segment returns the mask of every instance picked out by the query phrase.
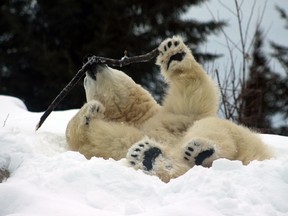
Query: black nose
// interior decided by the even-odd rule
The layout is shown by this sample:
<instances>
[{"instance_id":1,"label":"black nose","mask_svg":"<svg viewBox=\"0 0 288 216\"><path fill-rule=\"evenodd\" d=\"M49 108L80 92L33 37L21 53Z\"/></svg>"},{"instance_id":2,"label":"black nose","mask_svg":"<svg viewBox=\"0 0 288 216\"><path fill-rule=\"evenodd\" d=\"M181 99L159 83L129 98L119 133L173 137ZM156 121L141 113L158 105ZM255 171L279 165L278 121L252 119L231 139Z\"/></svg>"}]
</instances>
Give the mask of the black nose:
<instances>
[{"instance_id":1,"label":"black nose","mask_svg":"<svg viewBox=\"0 0 288 216\"><path fill-rule=\"evenodd\" d=\"M87 66L87 71L86 71L89 76L93 79L96 80L96 76L98 72L103 70L103 68L108 67L105 64L101 63L101 61L96 56L92 55L86 55L83 59L83 64L88 64L86 63L90 61L90 63L88 67Z\"/></svg>"},{"instance_id":2,"label":"black nose","mask_svg":"<svg viewBox=\"0 0 288 216\"><path fill-rule=\"evenodd\" d=\"M87 71L86 71L89 76L93 79L96 80L96 75L97 71L96 69L97 65L97 61L94 61L95 60L97 59L94 59L93 61L93 56L92 54L87 54L83 59L82 61L83 65L87 63L89 61L91 61L91 63L87 68ZM92 64L92 60L93 62Z\"/></svg>"},{"instance_id":3,"label":"black nose","mask_svg":"<svg viewBox=\"0 0 288 216\"><path fill-rule=\"evenodd\" d=\"M88 67L87 68L87 74L92 78L95 80L96 80L96 75L98 71L98 69L97 69L99 65L102 65L102 62L101 64L99 58L97 58L97 56L90 54L86 55L83 59L83 64L88 64L86 63L90 62Z\"/></svg>"}]
</instances>

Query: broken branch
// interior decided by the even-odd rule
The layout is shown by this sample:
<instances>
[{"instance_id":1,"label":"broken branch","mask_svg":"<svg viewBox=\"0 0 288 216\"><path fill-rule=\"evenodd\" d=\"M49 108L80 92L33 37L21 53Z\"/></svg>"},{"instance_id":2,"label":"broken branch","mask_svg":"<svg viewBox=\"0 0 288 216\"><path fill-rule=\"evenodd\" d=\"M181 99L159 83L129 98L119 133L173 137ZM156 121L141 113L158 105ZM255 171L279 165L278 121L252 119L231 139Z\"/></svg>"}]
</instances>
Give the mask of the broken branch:
<instances>
[{"instance_id":1,"label":"broken branch","mask_svg":"<svg viewBox=\"0 0 288 216\"><path fill-rule=\"evenodd\" d=\"M56 107L65 97L79 81L85 73L90 68L94 65L99 63L106 64L110 66L118 67L122 67L130 64L142 62L147 62L154 58L158 55L159 52L157 48L150 52L143 55L136 56L132 57L127 57L126 55L120 60L113 59L102 57L94 56L90 58L89 59L76 74L72 79L56 97L49 106L41 117L39 122L36 126L36 131L39 129L46 119L50 114Z\"/></svg>"}]
</instances>

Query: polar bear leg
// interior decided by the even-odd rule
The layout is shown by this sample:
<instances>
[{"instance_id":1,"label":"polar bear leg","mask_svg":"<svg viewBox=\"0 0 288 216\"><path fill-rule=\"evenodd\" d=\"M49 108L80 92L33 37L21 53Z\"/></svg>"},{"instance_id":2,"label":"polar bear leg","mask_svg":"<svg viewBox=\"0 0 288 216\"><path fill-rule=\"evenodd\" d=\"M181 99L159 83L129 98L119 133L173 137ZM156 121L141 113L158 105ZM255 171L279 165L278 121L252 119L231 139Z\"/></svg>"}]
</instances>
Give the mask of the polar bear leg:
<instances>
[{"instance_id":1,"label":"polar bear leg","mask_svg":"<svg viewBox=\"0 0 288 216\"><path fill-rule=\"evenodd\" d=\"M126 157L128 161L130 166L134 168L143 170L146 174L158 176L161 180L165 182L169 182L171 178L175 178L182 175L190 169L190 167L186 165L183 161L179 160L171 155L166 151L165 146L150 139L146 137L133 145L131 147L128 151Z\"/></svg>"},{"instance_id":2,"label":"polar bear leg","mask_svg":"<svg viewBox=\"0 0 288 216\"><path fill-rule=\"evenodd\" d=\"M201 165L206 167L210 167L212 165L213 161L219 158L226 158L230 160L235 160L240 152L239 143L242 143L245 137L242 138L242 136L239 132L239 127L232 123L226 120L221 119L216 117L209 117L196 121L191 128L187 131L185 136L183 137L181 147L182 145L183 152L182 152L184 160L191 166L197 165ZM237 137L240 137L239 141Z\"/></svg>"},{"instance_id":3,"label":"polar bear leg","mask_svg":"<svg viewBox=\"0 0 288 216\"><path fill-rule=\"evenodd\" d=\"M110 122L103 119L104 106L100 102L93 100L91 100L83 106L77 114L72 118L67 127L66 134L67 141L69 146L71 150L78 151L84 155L88 159L94 156L101 157L106 159L111 158L118 160L125 157L128 149L136 142L143 138L142 132L135 128L128 125L115 122Z\"/></svg>"}]
</instances>

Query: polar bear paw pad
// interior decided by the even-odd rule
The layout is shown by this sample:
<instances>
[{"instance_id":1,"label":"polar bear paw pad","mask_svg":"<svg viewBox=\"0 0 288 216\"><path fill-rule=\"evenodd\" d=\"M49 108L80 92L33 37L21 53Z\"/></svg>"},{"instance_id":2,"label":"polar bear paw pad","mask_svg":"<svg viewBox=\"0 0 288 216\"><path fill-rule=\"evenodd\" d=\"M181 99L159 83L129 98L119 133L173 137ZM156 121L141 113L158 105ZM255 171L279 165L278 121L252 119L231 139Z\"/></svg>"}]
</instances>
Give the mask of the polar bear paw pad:
<instances>
[{"instance_id":1,"label":"polar bear paw pad","mask_svg":"<svg viewBox=\"0 0 288 216\"><path fill-rule=\"evenodd\" d=\"M147 142L142 142L134 144L129 150L127 156L128 159L131 166L137 166L144 169L144 170L149 171L153 169L153 165L155 161L155 160L162 152L159 148L151 146L149 142L145 141Z\"/></svg>"},{"instance_id":2,"label":"polar bear paw pad","mask_svg":"<svg viewBox=\"0 0 288 216\"><path fill-rule=\"evenodd\" d=\"M170 65L173 61L176 61L181 62L184 58L186 56L186 52L181 48L186 45L183 43L182 39L176 38L178 37L174 37L171 39L169 39L165 41L159 46L159 50L160 56L159 55L160 63L163 64L167 64L166 67L167 71L169 69Z\"/></svg>"},{"instance_id":3,"label":"polar bear paw pad","mask_svg":"<svg viewBox=\"0 0 288 216\"><path fill-rule=\"evenodd\" d=\"M198 165L202 165L209 164L210 166L215 158L215 149L212 142L211 144L210 142L205 140L196 139L191 141L187 144L187 145L184 150L184 159L190 163L193 164ZM204 164L203 163L206 159L206 163Z\"/></svg>"}]
</instances>

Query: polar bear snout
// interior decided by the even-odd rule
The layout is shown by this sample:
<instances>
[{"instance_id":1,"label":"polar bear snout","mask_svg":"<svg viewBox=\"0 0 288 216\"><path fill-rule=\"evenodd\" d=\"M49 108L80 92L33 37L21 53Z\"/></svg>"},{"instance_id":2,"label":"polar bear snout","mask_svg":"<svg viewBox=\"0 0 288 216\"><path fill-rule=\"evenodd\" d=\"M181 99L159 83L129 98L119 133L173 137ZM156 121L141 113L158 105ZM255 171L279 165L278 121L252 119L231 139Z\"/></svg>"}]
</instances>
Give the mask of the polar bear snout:
<instances>
[{"instance_id":1,"label":"polar bear snout","mask_svg":"<svg viewBox=\"0 0 288 216\"><path fill-rule=\"evenodd\" d=\"M97 73L102 72L100 71L104 71L102 70L107 67L107 65L100 63L95 63L97 64L92 64L87 71L87 73L86 74L94 80L96 80L96 77Z\"/></svg>"}]
</instances>

